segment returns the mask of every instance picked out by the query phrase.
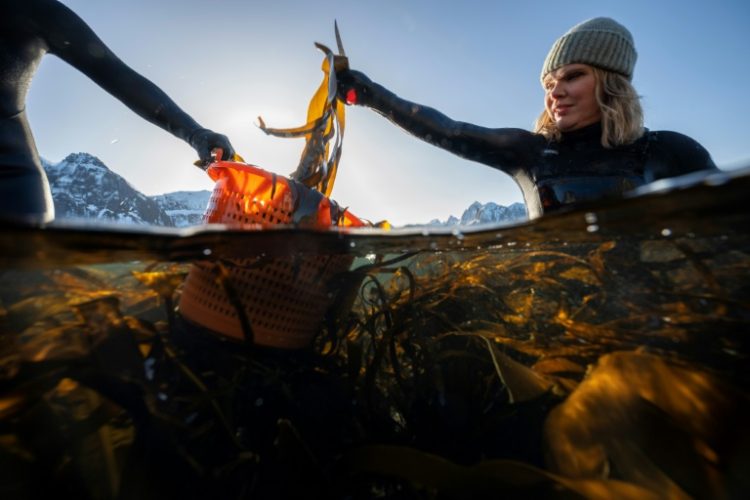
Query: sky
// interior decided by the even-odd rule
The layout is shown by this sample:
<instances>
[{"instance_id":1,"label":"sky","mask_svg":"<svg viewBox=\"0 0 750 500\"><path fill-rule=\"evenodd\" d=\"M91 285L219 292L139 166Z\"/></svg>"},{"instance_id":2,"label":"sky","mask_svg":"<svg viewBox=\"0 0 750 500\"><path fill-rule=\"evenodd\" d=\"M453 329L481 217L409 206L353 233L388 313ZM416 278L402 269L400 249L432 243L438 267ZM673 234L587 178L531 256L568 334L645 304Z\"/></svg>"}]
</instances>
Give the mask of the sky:
<instances>
[{"instance_id":1,"label":"sky","mask_svg":"<svg viewBox=\"0 0 750 500\"><path fill-rule=\"evenodd\" d=\"M746 127L750 111L750 1L584 0L565 2L542 0L464 0L455 3L424 0L265 0L62 0L83 18L124 62L155 83L202 126L227 135L245 161L286 176L295 169L305 141L267 136L256 126L260 115L269 127L293 127L305 123L308 102L322 80L322 53L312 45L316 41L335 48L334 24L336 18L350 65L402 97L436 108L452 118L488 127L518 127L530 130L544 103L538 72L552 43L572 26L591 17L610 16L625 25L634 36L638 57L633 82L642 99L646 124L651 130L673 130L689 135L706 147L720 168L733 169L750 165L750 136ZM343 152L332 198L362 218L400 225L458 216L474 201L507 204L523 200L519 189L508 175L483 165L465 160L416 139L366 107L347 107ZM36 74L27 101L27 111L40 155L53 163L73 152L90 152L143 193L151 195L180 190L212 190L213 182L191 163L198 158L190 146L144 120L70 66L48 54Z\"/></svg>"}]
</instances>

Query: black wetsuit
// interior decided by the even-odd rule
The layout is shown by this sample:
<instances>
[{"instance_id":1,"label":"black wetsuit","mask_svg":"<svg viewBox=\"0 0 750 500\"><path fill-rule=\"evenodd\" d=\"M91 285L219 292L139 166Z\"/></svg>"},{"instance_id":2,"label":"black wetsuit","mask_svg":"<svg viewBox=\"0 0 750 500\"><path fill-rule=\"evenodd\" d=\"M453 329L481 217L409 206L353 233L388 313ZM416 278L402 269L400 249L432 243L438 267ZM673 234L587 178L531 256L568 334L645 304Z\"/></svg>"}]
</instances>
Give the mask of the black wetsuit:
<instances>
[{"instance_id":1,"label":"black wetsuit","mask_svg":"<svg viewBox=\"0 0 750 500\"><path fill-rule=\"evenodd\" d=\"M46 221L52 218L54 212L48 185L34 142L25 113L25 100L33 76L43 56L47 53L55 54L82 72L145 119L193 145L204 158L203 149L210 151L211 147L223 147L225 152L233 151L225 137L203 128L180 108L158 87L120 61L82 20L64 5L54 0L0 0L0 218L21 218L34 221Z\"/></svg>"},{"instance_id":2,"label":"black wetsuit","mask_svg":"<svg viewBox=\"0 0 750 500\"><path fill-rule=\"evenodd\" d=\"M521 189L530 218L581 203L618 195L651 181L696 171L716 168L707 151L693 139L675 132L647 132L633 144L612 148L604 148L601 143L601 125L598 123L563 135L560 141L550 141L540 135L522 129L506 128L487 128L453 120L434 109L404 100L357 71L346 71L339 75L339 90L342 97L352 87L357 93L358 103L374 109L405 130L423 140L466 159L485 164L510 174Z\"/></svg>"}]
</instances>

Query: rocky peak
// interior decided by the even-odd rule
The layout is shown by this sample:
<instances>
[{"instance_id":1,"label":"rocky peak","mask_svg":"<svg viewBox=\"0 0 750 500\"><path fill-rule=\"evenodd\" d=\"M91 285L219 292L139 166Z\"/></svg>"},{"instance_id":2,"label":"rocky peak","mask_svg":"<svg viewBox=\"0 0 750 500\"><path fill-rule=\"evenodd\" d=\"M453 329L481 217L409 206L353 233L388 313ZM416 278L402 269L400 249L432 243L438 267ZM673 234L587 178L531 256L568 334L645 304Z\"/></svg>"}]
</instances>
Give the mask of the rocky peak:
<instances>
[{"instance_id":1,"label":"rocky peak","mask_svg":"<svg viewBox=\"0 0 750 500\"><path fill-rule=\"evenodd\" d=\"M87 153L73 153L57 164L43 162L51 188L57 219L84 218L93 218L132 224L147 224L163 226L174 226L173 221L155 201L133 188L124 178L113 172L98 158Z\"/></svg>"}]
</instances>

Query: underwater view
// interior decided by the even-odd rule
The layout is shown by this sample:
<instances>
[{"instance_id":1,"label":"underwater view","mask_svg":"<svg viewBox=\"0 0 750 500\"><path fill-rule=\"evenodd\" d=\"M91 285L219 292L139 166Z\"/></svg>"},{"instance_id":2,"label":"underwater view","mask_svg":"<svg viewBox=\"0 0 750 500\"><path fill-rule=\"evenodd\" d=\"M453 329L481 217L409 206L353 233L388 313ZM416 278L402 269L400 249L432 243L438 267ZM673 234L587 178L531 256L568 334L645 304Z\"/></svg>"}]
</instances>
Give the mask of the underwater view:
<instances>
[{"instance_id":1,"label":"underwater view","mask_svg":"<svg viewBox=\"0 0 750 500\"><path fill-rule=\"evenodd\" d=\"M0 484L3 498L508 498L745 498L750 490L750 408L748 404L750 297L750 213L746 202L750 175L746 170L689 183L673 183L632 198L588 206L519 224L447 229L293 228L230 230L219 224L170 229L58 223L43 228L5 224L0 232Z\"/></svg>"}]
</instances>

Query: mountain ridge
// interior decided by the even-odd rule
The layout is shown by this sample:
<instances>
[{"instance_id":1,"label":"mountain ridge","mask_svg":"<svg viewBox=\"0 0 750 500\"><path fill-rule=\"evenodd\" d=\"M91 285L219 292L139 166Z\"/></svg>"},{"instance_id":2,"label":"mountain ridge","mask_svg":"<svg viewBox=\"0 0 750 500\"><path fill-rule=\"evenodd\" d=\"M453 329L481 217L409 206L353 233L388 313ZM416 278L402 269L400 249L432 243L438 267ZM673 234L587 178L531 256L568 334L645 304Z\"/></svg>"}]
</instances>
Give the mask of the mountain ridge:
<instances>
[{"instance_id":1,"label":"mountain ridge","mask_svg":"<svg viewBox=\"0 0 750 500\"><path fill-rule=\"evenodd\" d=\"M173 227L174 223L155 200L132 187L124 178L111 171L101 160L87 153L72 153L56 165L43 160L43 165L49 182L55 207L56 217L66 219L91 218L102 219L127 224L144 224Z\"/></svg>"},{"instance_id":2,"label":"mountain ridge","mask_svg":"<svg viewBox=\"0 0 750 500\"><path fill-rule=\"evenodd\" d=\"M211 194L209 190L191 191L177 191L149 197L136 189L121 176L115 173L96 157L88 153L79 152L70 154L57 164L43 159L42 163L49 181L56 212L56 219L100 219L123 224L148 225L170 227L183 227L201 224L204 212ZM410 224L404 227L421 226L472 226L502 222L515 222L526 218L525 206L521 203L514 203L506 207L493 202L483 203L475 201L464 212L460 218L451 215L444 221L436 219L424 224Z\"/></svg>"}]
</instances>

